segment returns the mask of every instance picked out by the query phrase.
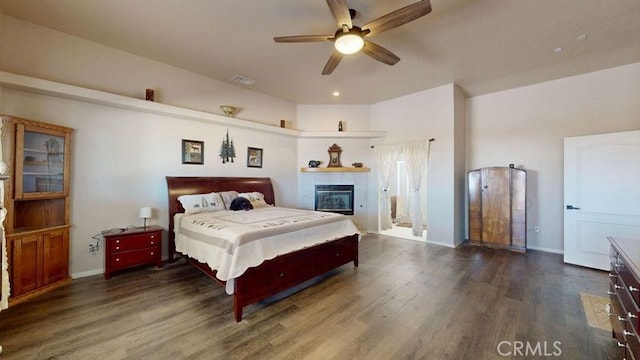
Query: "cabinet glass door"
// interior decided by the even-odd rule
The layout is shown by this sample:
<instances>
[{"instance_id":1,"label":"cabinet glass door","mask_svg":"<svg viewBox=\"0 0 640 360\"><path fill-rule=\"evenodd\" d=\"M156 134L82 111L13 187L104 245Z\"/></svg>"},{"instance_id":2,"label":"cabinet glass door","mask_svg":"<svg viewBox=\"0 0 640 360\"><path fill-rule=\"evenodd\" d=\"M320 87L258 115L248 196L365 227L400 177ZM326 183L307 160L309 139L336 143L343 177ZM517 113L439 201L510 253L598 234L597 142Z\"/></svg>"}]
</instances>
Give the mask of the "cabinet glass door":
<instances>
[{"instance_id":1,"label":"cabinet glass door","mask_svg":"<svg viewBox=\"0 0 640 360\"><path fill-rule=\"evenodd\" d=\"M65 141L64 136L25 130L24 132L22 154L22 192L24 195L38 193L62 193L64 189Z\"/></svg>"}]
</instances>

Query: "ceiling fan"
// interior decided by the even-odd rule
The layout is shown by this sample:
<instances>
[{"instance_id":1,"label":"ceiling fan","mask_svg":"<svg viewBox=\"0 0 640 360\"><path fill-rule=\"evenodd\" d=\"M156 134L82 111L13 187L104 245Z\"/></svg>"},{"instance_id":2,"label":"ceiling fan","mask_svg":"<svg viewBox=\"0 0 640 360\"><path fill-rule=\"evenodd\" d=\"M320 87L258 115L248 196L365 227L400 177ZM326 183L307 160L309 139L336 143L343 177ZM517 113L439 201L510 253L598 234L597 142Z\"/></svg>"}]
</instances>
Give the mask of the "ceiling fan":
<instances>
[{"instance_id":1,"label":"ceiling fan","mask_svg":"<svg viewBox=\"0 0 640 360\"><path fill-rule=\"evenodd\" d=\"M389 65L395 65L401 58L384 48L364 38L397 27L426 15L432 11L430 0L422 0L391 12L372 21L361 27L352 25L352 20L357 12L349 8L347 0L325 0L339 28L333 35L307 35L274 37L274 41L280 43L311 42L330 41L334 42L335 48L322 71L322 75L331 74L340 62L343 56L355 53L361 50L367 55L379 61Z\"/></svg>"}]
</instances>

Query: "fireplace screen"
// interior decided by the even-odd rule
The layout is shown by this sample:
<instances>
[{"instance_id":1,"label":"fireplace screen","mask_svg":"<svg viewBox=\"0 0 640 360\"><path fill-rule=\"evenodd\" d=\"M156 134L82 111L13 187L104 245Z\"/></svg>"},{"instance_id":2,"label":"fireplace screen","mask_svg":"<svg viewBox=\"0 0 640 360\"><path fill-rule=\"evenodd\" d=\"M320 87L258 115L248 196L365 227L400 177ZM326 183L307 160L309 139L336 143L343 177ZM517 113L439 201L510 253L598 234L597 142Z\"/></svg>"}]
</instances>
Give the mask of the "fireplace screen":
<instances>
[{"instance_id":1,"label":"fireplace screen","mask_svg":"<svg viewBox=\"0 0 640 360\"><path fill-rule=\"evenodd\" d=\"M353 207L354 201L353 192L354 194L354 185L315 185L315 210L318 211L333 212L348 215L353 215L354 211Z\"/></svg>"}]
</instances>

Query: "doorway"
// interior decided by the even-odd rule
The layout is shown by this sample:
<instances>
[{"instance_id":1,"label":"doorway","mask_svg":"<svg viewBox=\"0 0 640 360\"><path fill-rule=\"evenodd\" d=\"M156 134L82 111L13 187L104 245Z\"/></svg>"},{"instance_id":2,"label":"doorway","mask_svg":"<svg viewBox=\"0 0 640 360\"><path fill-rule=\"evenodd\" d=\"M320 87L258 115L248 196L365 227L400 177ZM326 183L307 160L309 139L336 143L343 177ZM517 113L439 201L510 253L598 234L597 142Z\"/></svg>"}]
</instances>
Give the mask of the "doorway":
<instances>
[{"instance_id":1,"label":"doorway","mask_svg":"<svg viewBox=\"0 0 640 360\"><path fill-rule=\"evenodd\" d=\"M421 200L421 194L426 194L426 176L428 167L430 144L434 139L394 145L386 145L373 147L378 170L379 190L378 197L379 201L378 218L379 231L391 230L399 226L393 226L391 207L391 196L393 191L396 196L396 205L395 209L396 217L406 215L397 213L399 201L408 200L410 204L411 229L412 237L426 240L425 231L423 227L423 216L426 209L426 203ZM409 197L399 191L401 187L409 189Z\"/></svg>"},{"instance_id":2,"label":"doorway","mask_svg":"<svg viewBox=\"0 0 640 360\"><path fill-rule=\"evenodd\" d=\"M390 200L392 224L391 229L381 230L380 233L385 235L417 241L426 242L427 220L426 206L427 202L426 190L420 191L420 200L422 216L422 233L419 237L414 235L412 229L413 225L412 220L411 198L412 194L407 168L407 164L405 160L400 160L396 162L396 170L390 184ZM426 189L426 176L422 175L422 180L421 189Z\"/></svg>"}]
</instances>

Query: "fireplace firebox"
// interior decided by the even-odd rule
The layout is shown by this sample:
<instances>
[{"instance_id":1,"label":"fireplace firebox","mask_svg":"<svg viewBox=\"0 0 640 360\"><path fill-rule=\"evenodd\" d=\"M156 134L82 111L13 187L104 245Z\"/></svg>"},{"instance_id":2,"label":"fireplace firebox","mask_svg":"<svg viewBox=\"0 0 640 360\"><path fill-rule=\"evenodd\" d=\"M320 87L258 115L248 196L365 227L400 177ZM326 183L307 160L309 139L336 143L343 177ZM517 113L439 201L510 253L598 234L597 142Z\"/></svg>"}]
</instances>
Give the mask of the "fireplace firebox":
<instances>
[{"instance_id":1,"label":"fireplace firebox","mask_svg":"<svg viewBox=\"0 0 640 360\"><path fill-rule=\"evenodd\" d=\"M354 215L354 185L315 185L315 210L318 211L332 212L347 215Z\"/></svg>"}]
</instances>

